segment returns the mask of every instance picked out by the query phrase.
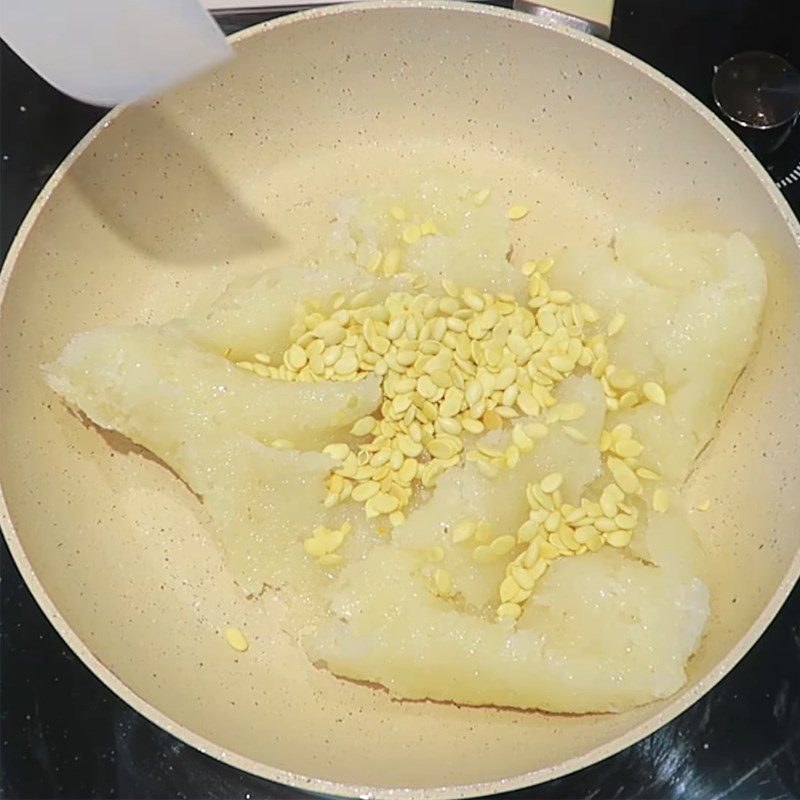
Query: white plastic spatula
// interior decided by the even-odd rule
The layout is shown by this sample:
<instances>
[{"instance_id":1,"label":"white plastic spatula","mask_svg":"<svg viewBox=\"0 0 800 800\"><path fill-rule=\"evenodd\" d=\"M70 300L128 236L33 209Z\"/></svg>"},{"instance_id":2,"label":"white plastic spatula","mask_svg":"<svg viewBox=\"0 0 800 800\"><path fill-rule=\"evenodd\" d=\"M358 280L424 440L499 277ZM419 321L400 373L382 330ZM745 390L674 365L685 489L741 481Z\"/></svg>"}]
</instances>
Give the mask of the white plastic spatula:
<instances>
[{"instance_id":1,"label":"white plastic spatula","mask_svg":"<svg viewBox=\"0 0 800 800\"><path fill-rule=\"evenodd\" d=\"M64 93L88 103L109 106L150 98L170 87L230 57L232 49L213 19L197 0L2 0L0 7L0 35L15 52L49 82Z\"/></svg>"}]
</instances>

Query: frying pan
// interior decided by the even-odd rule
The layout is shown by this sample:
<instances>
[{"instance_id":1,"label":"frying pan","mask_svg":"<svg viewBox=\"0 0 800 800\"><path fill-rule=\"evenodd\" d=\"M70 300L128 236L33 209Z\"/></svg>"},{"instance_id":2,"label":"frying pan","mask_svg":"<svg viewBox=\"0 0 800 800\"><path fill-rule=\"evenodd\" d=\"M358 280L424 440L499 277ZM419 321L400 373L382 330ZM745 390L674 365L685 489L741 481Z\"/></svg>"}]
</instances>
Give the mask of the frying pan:
<instances>
[{"instance_id":1,"label":"frying pan","mask_svg":"<svg viewBox=\"0 0 800 800\"><path fill-rule=\"evenodd\" d=\"M154 723L216 758L264 777L315 791L350 796L467 797L533 784L593 763L643 737L681 712L731 669L768 625L800 573L800 462L796 456L800 421L800 229L784 201L751 155L697 101L653 70L602 41L513 12L466 3L388 2L317 10L252 28L234 38L238 58L149 105L114 110L86 136L51 179L19 231L3 270L0 333L2 349L2 526L12 553L33 594L68 644L109 687ZM246 600L231 581L196 498L169 472L127 441L81 424L43 385L38 365L51 360L74 332L101 325L163 321L217 292L237 274L301 258L321 238L336 198L444 166L484 178L510 201L524 199L535 211L514 231L537 252L572 244L607 242L619 220L647 217L684 229L744 230L755 240L768 262L769 294L758 348L727 405L724 424L689 481L688 498L711 497L711 509L693 519L708 553L712 614L685 688L666 700L617 715L554 715L392 700L381 691L337 678L311 665L283 630L280 597ZM220 634L230 624L246 630L252 647L245 655L234 654Z\"/></svg>"}]
</instances>

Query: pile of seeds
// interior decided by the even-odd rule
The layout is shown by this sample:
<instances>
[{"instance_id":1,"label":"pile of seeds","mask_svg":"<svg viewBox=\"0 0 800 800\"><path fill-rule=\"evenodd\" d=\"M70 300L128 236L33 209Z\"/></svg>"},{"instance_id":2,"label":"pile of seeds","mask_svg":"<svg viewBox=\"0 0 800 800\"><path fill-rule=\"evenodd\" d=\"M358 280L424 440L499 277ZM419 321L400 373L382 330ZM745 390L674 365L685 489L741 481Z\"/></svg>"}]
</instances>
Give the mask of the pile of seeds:
<instances>
[{"instance_id":1,"label":"pile of seeds","mask_svg":"<svg viewBox=\"0 0 800 800\"><path fill-rule=\"evenodd\" d=\"M625 319L617 314L605 334L597 331L598 314L590 305L575 301L569 292L551 288L546 277L553 260L526 263L522 270L529 276L529 300L524 307L512 295L484 293L443 281L444 296L397 292L372 305L366 292L349 301L337 297L335 310L325 317L313 302L302 320L292 330L294 342L285 352L282 365L271 366L263 356L238 366L275 379L308 381L329 380L352 381L374 373L382 378L383 399L379 414L358 419L350 433L366 440L355 448L344 442L329 444L324 450L340 462L329 478L326 503L329 507L350 498L364 505L368 517L387 515L393 525L401 524L415 483L431 488L440 475L465 457L462 435L499 429L515 417L545 414L546 422L577 420L585 411L578 403L558 407L552 389L581 367L602 381L609 409L626 408L644 401L665 402L663 388L649 383L637 391L635 375L611 364L605 337L620 331ZM515 430L516 441L524 443L531 438L530 430ZM479 459L487 475L493 472L490 460ZM578 440L583 434L567 425L564 430ZM514 466L513 452L506 466Z\"/></svg>"},{"instance_id":2,"label":"pile of seeds","mask_svg":"<svg viewBox=\"0 0 800 800\"><path fill-rule=\"evenodd\" d=\"M644 447L633 437L631 427L622 423L609 431L604 430L601 439L606 465L614 480L603 488L597 501L583 496L576 505L565 503L561 494L563 476L556 472L527 487L527 497L530 507L529 518L518 529L516 536L493 536L491 529L476 518L463 518L451 532L453 544L472 547L472 559L477 563L486 563L511 553L506 566L506 576L499 588L498 616L517 619L537 582L556 559L596 551L606 545L619 548L628 547L639 520L639 511L633 499L644 492L640 480L658 480L658 474L638 464ZM453 582L446 570L438 569L435 574L433 591L443 597L453 596ZM660 486L652 494L653 511L664 513L669 509L670 495Z\"/></svg>"},{"instance_id":3,"label":"pile of seeds","mask_svg":"<svg viewBox=\"0 0 800 800\"><path fill-rule=\"evenodd\" d=\"M602 383L608 410L627 409L647 401L664 406L667 396L659 383L639 381L634 372L612 365L606 341L624 328L625 316L618 311L601 332L597 310L563 290L550 287L547 275L554 261L527 262L521 269L528 278L528 299L523 306L510 294L481 292L442 280L443 294L393 292L380 302L371 302L368 291L349 298L333 296L331 312L323 315L319 301L306 301L304 317L291 329L292 343L277 366L262 354L237 365L266 378L300 381L356 381L370 374L380 376L383 400L378 413L357 420L349 433L363 441L354 447L343 441L323 448L339 462L328 478L327 508L349 499L363 504L367 517L386 516L392 525L401 525L415 486L432 487L440 475L463 460L473 461L485 476L495 478L501 469L513 469L556 422L575 441L586 442L585 434L569 424L587 413L582 403L557 403L553 388L576 371L588 372ZM627 547L640 514L632 499L643 492L641 480L658 480L658 474L639 465L643 448L625 424L603 431L598 445L613 481L604 487L597 501L584 497L574 506L562 500L560 472L528 486L529 518L515 534L497 534L483 520L464 518L451 532L453 544L472 547L472 559L481 564L506 557L506 575L499 588L498 617L516 619L538 580L556 559L598 550L605 545ZM367 271L391 277L400 270L402 247L438 231L431 221L399 227L397 246L384 254L376 252L366 262ZM338 549L352 528L347 523L337 530L320 527L303 544L306 553L326 567L342 563ZM464 439L511 425L510 443L501 448L482 443L466 451ZM448 570L437 568L432 575L432 590L441 597L453 597L458 591ZM664 514L669 506L669 494L659 487L652 495L653 510ZM523 205L508 210L509 219L522 219L529 211ZM428 555L431 562L443 561L444 549L436 546ZM389 211L396 222L406 222L405 211L398 207ZM417 276L411 283L421 291L426 282ZM487 191L474 197L477 206L486 201ZM271 445L287 449L293 443L282 440ZM536 421L514 419L539 416Z\"/></svg>"},{"instance_id":4,"label":"pile of seeds","mask_svg":"<svg viewBox=\"0 0 800 800\"><path fill-rule=\"evenodd\" d=\"M322 526L315 529L311 537L303 541L304 551L310 556L316 559L321 566L335 566L341 563L343 559L342 555L336 552L352 529L352 525L348 522L344 522L338 529L332 529Z\"/></svg>"}]
</instances>

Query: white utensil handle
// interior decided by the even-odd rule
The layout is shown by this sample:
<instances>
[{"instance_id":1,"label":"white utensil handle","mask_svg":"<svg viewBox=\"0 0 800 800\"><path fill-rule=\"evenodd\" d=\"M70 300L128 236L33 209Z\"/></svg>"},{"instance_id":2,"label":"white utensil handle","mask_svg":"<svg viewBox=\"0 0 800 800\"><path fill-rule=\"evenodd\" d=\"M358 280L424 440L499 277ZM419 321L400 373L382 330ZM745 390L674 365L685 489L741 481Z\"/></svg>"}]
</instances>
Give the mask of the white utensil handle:
<instances>
[{"instance_id":1,"label":"white utensil handle","mask_svg":"<svg viewBox=\"0 0 800 800\"><path fill-rule=\"evenodd\" d=\"M544 19L579 29L603 39L607 39L610 34L614 0L546 0L542 2L534 2L534 0L514 0L514 8L523 12L538 16Z\"/></svg>"},{"instance_id":2,"label":"white utensil handle","mask_svg":"<svg viewBox=\"0 0 800 800\"><path fill-rule=\"evenodd\" d=\"M197 0L1 0L0 33L8 45L35 70L60 91L85 102L106 106L149 98L203 70L211 68L232 55L232 49L214 21Z\"/></svg>"}]
</instances>

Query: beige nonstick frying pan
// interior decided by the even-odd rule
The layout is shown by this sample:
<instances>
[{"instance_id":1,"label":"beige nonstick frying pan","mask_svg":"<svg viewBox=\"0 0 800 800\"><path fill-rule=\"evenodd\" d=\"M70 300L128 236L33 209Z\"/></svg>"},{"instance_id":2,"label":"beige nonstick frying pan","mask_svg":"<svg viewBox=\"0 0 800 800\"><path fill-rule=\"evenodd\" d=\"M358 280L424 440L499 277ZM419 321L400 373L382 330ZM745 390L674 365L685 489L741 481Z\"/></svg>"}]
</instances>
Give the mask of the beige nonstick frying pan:
<instances>
[{"instance_id":1,"label":"beige nonstick frying pan","mask_svg":"<svg viewBox=\"0 0 800 800\"><path fill-rule=\"evenodd\" d=\"M236 59L149 105L116 109L85 137L51 179L19 231L3 270L0 345L2 352L2 527L16 561L39 604L69 645L111 689L156 724L214 757L263 777L320 792L350 796L468 797L534 784L593 763L638 740L677 715L729 672L768 625L800 573L800 230L788 207L757 162L701 105L659 74L609 44L529 16L475 4L391 1L317 10L259 26L234 37ZM197 500L172 474L127 441L83 424L44 387L38 365L51 360L73 333L103 324L164 321L218 291L237 274L302 257L325 230L331 205L340 196L442 165L486 179L509 198L524 198L536 210L516 230L543 252L579 242L607 242L617 221L632 213L690 229L744 230L768 260L769 294L758 349L728 402L722 427L691 479L688 491L713 499L710 511L693 519L709 555L712 614L700 650L690 663L688 686L670 699L618 715L554 715L390 700L385 693L318 670L282 631L280 598L245 599L228 575ZM248 631L251 647L243 656L229 648L220 632L232 623Z\"/></svg>"}]
</instances>

